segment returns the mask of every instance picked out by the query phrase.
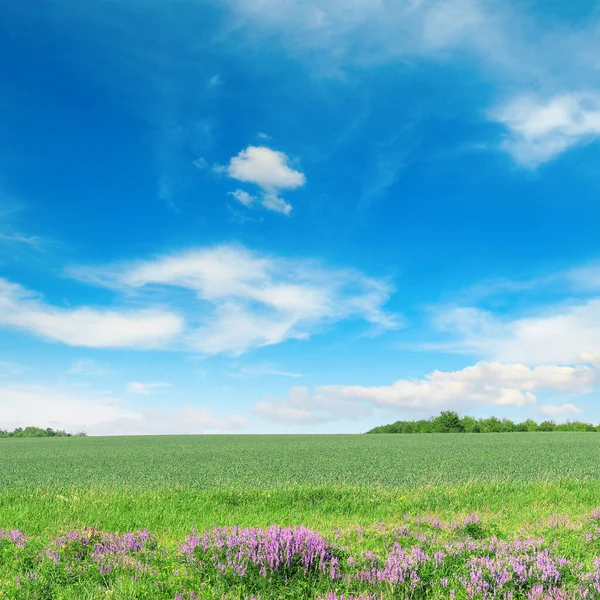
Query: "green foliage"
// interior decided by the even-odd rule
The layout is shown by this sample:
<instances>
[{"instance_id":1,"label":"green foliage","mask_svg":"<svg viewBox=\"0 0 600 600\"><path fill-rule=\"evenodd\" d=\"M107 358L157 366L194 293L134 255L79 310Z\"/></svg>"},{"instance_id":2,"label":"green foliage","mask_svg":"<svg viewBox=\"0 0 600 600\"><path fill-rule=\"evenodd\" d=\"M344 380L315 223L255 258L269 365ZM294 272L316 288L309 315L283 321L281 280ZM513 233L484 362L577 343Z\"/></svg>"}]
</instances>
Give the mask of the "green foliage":
<instances>
[{"instance_id":1,"label":"green foliage","mask_svg":"<svg viewBox=\"0 0 600 600\"><path fill-rule=\"evenodd\" d=\"M29 426L25 428L18 427L12 431L9 431L0 429L0 438L38 438L61 437L71 437L73 434L60 430L54 430L50 428L43 429L38 427ZM85 432L78 432L76 436L86 436Z\"/></svg>"},{"instance_id":2,"label":"green foliage","mask_svg":"<svg viewBox=\"0 0 600 600\"><path fill-rule=\"evenodd\" d=\"M578 421L556 424L552 421L544 421L538 425L534 420L528 419L520 423L515 423L508 419L499 419L493 416L487 418L477 419L468 415L461 418L455 411L443 411L438 417L432 417L428 420L404 421L398 421L394 423L373 428L366 433L495 433L551 431L591 432L600 431L600 425L596 427L592 424Z\"/></svg>"}]
</instances>

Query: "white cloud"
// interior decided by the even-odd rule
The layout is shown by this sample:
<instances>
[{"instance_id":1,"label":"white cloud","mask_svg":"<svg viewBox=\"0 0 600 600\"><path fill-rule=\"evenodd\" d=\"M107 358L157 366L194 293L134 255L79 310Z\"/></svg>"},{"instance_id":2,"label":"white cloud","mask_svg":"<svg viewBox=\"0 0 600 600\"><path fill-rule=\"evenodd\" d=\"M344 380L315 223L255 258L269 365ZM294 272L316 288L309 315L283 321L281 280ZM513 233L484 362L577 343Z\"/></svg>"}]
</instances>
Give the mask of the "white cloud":
<instances>
[{"instance_id":1,"label":"white cloud","mask_svg":"<svg viewBox=\"0 0 600 600\"><path fill-rule=\"evenodd\" d=\"M552 405L548 404L540 406L539 410L541 414L552 417L564 417L568 415L577 414L581 413L583 411L573 404L569 403L559 405Z\"/></svg>"},{"instance_id":2,"label":"white cloud","mask_svg":"<svg viewBox=\"0 0 600 600\"><path fill-rule=\"evenodd\" d=\"M209 78L208 83L208 87L211 88L215 88L220 86L223 82L222 77L220 73L218 73Z\"/></svg>"},{"instance_id":3,"label":"white cloud","mask_svg":"<svg viewBox=\"0 0 600 600\"><path fill-rule=\"evenodd\" d=\"M392 2L384 0L335 0L325 3L314 0L261 0L253 3L240 0L230 0L240 18L245 19L259 30L278 35L277 40L291 52L311 56L316 52L324 55L317 63L320 68L334 68L336 64L348 62L370 64L374 61L385 61L402 57L409 54L427 54L450 47L477 46L486 42L482 29L488 33L488 45L495 37L496 22L486 18L482 3L477 0L396 0Z\"/></svg>"},{"instance_id":4,"label":"white cloud","mask_svg":"<svg viewBox=\"0 0 600 600\"><path fill-rule=\"evenodd\" d=\"M249 146L231 159L227 168L218 167L217 171L226 171L230 177L239 181L256 184L262 191L260 202L265 208L288 215L291 211L292 207L279 196L282 190L294 189L302 186L307 182L303 173L294 169L289 166L289 159L285 153L262 146ZM248 207L255 197L241 190L230 193Z\"/></svg>"},{"instance_id":5,"label":"white cloud","mask_svg":"<svg viewBox=\"0 0 600 600\"><path fill-rule=\"evenodd\" d=\"M267 420L306 423L342 418L362 417L368 408L389 409L402 409L429 414L432 410L459 409L482 405L520 407L537 402L535 393L551 390L562 392L580 392L590 390L598 381L598 372L588 367L566 367L551 365L541 365L531 369L523 365L481 362L456 372L435 371L421 380L399 380L388 386L329 385L317 387L312 396L305 387L294 387L283 401L261 402L254 407L255 414Z\"/></svg>"},{"instance_id":6,"label":"white cloud","mask_svg":"<svg viewBox=\"0 0 600 600\"><path fill-rule=\"evenodd\" d=\"M364 419L372 414L372 409L359 403L351 402L334 394L322 393L322 388L317 388L315 394L311 394L305 386L293 386L282 401L276 400L261 402L254 405L253 410L254 415L266 420L278 423L292 423L300 425L308 425L337 420L342 418L356 420Z\"/></svg>"},{"instance_id":7,"label":"white cloud","mask_svg":"<svg viewBox=\"0 0 600 600\"><path fill-rule=\"evenodd\" d=\"M596 291L600 291L600 266L597 264L589 264L584 266L571 269L565 273L567 281L574 286L577 290L587 292Z\"/></svg>"},{"instance_id":8,"label":"white cloud","mask_svg":"<svg viewBox=\"0 0 600 600\"><path fill-rule=\"evenodd\" d=\"M596 367L600 367L600 353L593 353L583 352L578 356L578 360L582 362L590 364Z\"/></svg>"},{"instance_id":9,"label":"white cloud","mask_svg":"<svg viewBox=\"0 0 600 600\"><path fill-rule=\"evenodd\" d=\"M74 432L83 430L92 435L180 434L187 433L224 432L238 430L245 426L246 421L241 415L227 415L221 418L214 415L209 411L188 406L171 409L139 410L128 408L121 400L90 394L84 396L78 392L31 385L27 386L0 386L0 414L2 414L1 427L11 429L30 425L56 428Z\"/></svg>"},{"instance_id":10,"label":"white cloud","mask_svg":"<svg viewBox=\"0 0 600 600\"><path fill-rule=\"evenodd\" d=\"M509 133L501 146L511 154L518 163L524 166L534 168L543 163L551 160L573 146L591 142L600 137L600 94L570 93L551 97L547 99L540 99L529 96L519 97L496 109L488 114L491 120L502 123Z\"/></svg>"},{"instance_id":11,"label":"white cloud","mask_svg":"<svg viewBox=\"0 0 600 600\"><path fill-rule=\"evenodd\" d=\"M228 377L241 379L262 376L271 376L293 378L301 378L305 376L300 373L284 371L278 369L267 365L261 366L240 367L238 370L229 372Z\"/></svg>"},{"instance_id":12,"label":"white cloud","mask_svg":"<svg viewBox=\"0 0 600 600\"><path fill-rule=\"evenodd\" d=\"M130 382L127 387L127 392L135 394L146 395L151 394L158 390L162 388L171 387L172 384L164 382Z\"/></svg>"},{"instance_id":13,"label":"white cloud","mask_svg":"<svg viewBox=\"0 0 600 600\"><path fill-rule=\"evenodd\" d=\"M178 315L164 311L150 309L142 310L121 310L82 308L66 309L53 307L44 303L34 294L19 285L0 279L0 326L10 326L25 330L45 338L74 346L97 347L135 347L154 348L162 346L181 331L183 325L182 320Z\"/></svg>"},{"instance_id":14,"label":"white cloud","mask_svg":"<svg viewBox=\"0 0 600 600\"><path fill-rule=\"evenodd\" d=\"M228 193L232 196L237 200L245 206L249 207L256 199L256 197L252 195L245 191L239 189Z\"/></svg>"},{"instance_id":15,"label":"white cloud","mask_svg":"<svg viewBox=\"0 0 600 600\"><path fill-rule=\"evenodd\" d=\"M240 181L254 183L264 189L292 189L303 186L306 180L302 173L289 167L288 162L288 157L282 152L272 150L266 147L249 146L231 159L227 171L229 176Z\"/></svg>"},{"instance_id":16,"label":"white cloud","mask_svg":"<svg viewBox=\"0 0 600 600\"><path fill-rule=\"evenodd\" d=\"M158 290L189 297L185 290L192 290L198 299L189 309L188 322L196 325L187 332L186 341L191 347L209 355L224 352L239 354L251 348L280 343L288 339L305 339L325 324L347 319L362 319L385 330L400 327L400 320L382 310L393 289L384 281L368 277L354 270L326 268L312 261L282 259L253 252L241 247L224 245L163 256L152 260L103 269L72 269L71 274L90 282L140 294Z\"/></svg>"},{"instance_id":17,"label":"white cloud","mask_svg":"<svg viewBox=\"0 0 600 600\"><path fill-rule=\"evenodd\" d=\"M17 233L11 234L0 234L0 241L11 243L22 243L30 246L37 249L42 249L43 243L42 238L35 236L28 236Z\"/></svg>"},{"instance_id":18,"label":"white cloud","mask_svg":"<svg viewBox=\"0 0 600 600\"><path fill-rule=\"evenodd\" d=\"M429 348L445 349L482 356L503 362L518 362L526 364L554 363L571 364L577 361L582 354L600 354L600 299L595 298L591 300L565 305L547 306L537 311L537 315L522 317L501 319L486 311L471 307L442 307L438 309L434 324L438 329L455 335L457 340L444 344L428 345Z\"/></svg>"},{"instance_id":19,"label":"white cloud","mask_svg":"<svg viewBox=\"0 0 600 600\"><path fill-rule=\"evenodd\" d=\"M108 374L109 370L104 366L96 361L91 359L80 359L75 361L74 361L67 373L69 374L91 376L100 376Z\"/></svg>"}]
</instances>

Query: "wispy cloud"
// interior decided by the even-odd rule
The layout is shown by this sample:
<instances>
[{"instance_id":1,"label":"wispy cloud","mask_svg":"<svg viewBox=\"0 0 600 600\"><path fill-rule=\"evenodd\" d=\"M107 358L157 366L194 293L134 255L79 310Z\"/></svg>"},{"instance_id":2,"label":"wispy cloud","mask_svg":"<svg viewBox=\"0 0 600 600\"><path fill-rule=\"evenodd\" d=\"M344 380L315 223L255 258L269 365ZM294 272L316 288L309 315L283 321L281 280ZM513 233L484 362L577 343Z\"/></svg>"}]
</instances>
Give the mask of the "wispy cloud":
<instances>
[{"instance_id":1,"label":"wispy cloud","mask_svg":"<svg viewBox=\"0 0 600 600\"><path fill-rule=\"evenodd\" d=\"M280 370L266 365L256 366L242 367L236 370L232 370L227 375L232 378L242 379L265 376L270 376L292 378L301 378L305 375L301 373L291 372Z\"/></svg>"},{"instance_id":2,"label":"wispy cloud","mask_svg":"<svg viewBox=\"0 0 600 600\"><path fill-rule=\"evenodd\" d=\"M11 243L22 243L39 250L43 249L44 244L42 238L35 236L26 236L20 233L4 234L0 233L0 241Z\"/></svg>"},{"instance_id":3,"label":"wispy cloud","mask_svg":"<svg viewBox=\"0 0 600 600\"><path fill-rule=\"evenodd\" d=\"M177 314L155 309L133 310L98 309L86 307L70 309L53 307L45 303L35 294L16 284L0 279L0 326L10 326L30 332L50 340L64 343L72 346L125 348L129 347L154 348L161 347L180 332L183 326L182 320Z\"/></svg>"},{"instance_id":4,"label":"wispy cloud","mask_svg":"<svg viewBox=\"0 0 600 600\"><path fill-rule=\"evenodd\" d=\"M67 373L74 375L97 376L102 376L111 372L108 368L94 360L90 359L80 359L73 362Z\"/></svg>"},{"instance_id":5,"label":"wispy cloud","mask_svg":"<svg viewBox=\"0 0 600 600\"><path fill-rule=\"evenodd\" d=\"M14 362L8 361L0 360L0 374L7 376L14 376L23 374L27 370L24 366Z\"/></svg>"},{"instance_id":6,"label":"wispy cloud","mask_svg":"<svg viewBox=\"0 0 600 600\"><path fill-rule=\"evenodd\" d=\"M134 394L147 395L155 393L162 389L171 387L173 385L171 383L163 382L130 382L127 386L127 391Z\"/></svg>"},{"instance_id":7,"label":"wispy cloud","mask_svg":"<svg viewBox=\"0 0 600 600\"><path fill-rule=\"evenodd\" d=\"M90 283L107 286L126 293L149 294L156 290L177 295L189 289L195 293L197 302L187 306L187 322L192 325L185 337L187 346L207 354L229 353L240 354L252 348L277 344L289 339L305 339L327 324L349 319L360 319L384 329L393 329L401 326L401 320L383 309L393 290L387 281L370 277L351 269L330 268L310 260L279 258L251 251L239 246L224 245L175 253L149 260L103 268L79 268L70 270L71 275ZM173 302L181 304L174 295Z\"/></svg>"}]
</instances>

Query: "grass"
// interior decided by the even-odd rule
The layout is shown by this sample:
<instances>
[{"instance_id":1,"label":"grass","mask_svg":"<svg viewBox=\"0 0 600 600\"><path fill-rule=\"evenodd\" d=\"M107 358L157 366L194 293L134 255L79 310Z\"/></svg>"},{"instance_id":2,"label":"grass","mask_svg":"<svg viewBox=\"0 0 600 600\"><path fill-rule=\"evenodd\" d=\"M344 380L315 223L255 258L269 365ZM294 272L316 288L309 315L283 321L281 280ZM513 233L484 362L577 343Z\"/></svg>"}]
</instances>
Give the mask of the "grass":
<instances>
[{"instance_id":1,"label":"grass","mask_svg":"<svg viewBox=\"0 0 600 600\"><path fill-rule=\"evenodd\" d=\"M20 439L0 440L0 528L16 528L31 534L42 546L58 533L91 527L95 530L123 533L147 528L165 548L181 542L193 527L200 532L219 526L266 527L272 524L291 526L302 524L329 537L363 526L367 532L382 527L390 531L404 520L434 515L447 523L476 512L486 524L486 533L506 538L517 534L556 536L547 520L557 514L572 522L600 506L600 437L595 433L549 433L382 436L202 436ZM375 535L358 540L341 537L347 551L374 549L385 553L391 549ZM582 541L570 529L558 535L567 555L575 556ZM119 598L142 598L127 576L120 584ZM67 595L20 596L24 598L71 598ZM97 598L97 581L89 590L90 598ZM298 592L298 597L315 598L313 592ZM261 598L285 597L263 591ZM81 597L89 592L74 589Z\"/></svg>"}]
</instances>

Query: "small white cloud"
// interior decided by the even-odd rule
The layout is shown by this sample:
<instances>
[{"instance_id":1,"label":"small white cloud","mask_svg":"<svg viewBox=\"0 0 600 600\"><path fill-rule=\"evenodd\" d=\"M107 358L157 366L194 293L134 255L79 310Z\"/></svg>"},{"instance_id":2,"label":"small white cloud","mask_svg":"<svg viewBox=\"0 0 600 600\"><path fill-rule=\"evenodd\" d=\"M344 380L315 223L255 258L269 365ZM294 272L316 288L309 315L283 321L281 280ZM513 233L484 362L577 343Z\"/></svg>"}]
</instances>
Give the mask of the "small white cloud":
<instances>
[{"instance_id":1,"label":"small white cloud","mask_svg":"<svg viewBox=\"0 0 600 600\"><path fill-rule=\"evenodd\" d=\"M227 193L229 194L245 206L248 207L256 200L256 197L252 195L245 191L239 189L232 192Z\"/></svg>"},{"instance_id":2,"label":"small white cloud","mask_svg":"<svg viewBox=\"0 0 600 600\"><path fill-rule=\"evenodd\" d=\"M80 359L75 361L74 361L67 373L76 375L97 376L107 375L110 371L104 366L96 361L91 359Z\"/></svg>"},{"instance_id":3,"label":"small white cloud","mask_svg":"<svg viewBox=\"0 0 600 600\"><path fill-rule=\"evenodd\" d=\"M260 188L262 194L259 202L266 208L272 211L288 215L291 211L292 207L280 197L280 191L295 189L302 186L307 182L303 173L289 166L289 158L285 153L262 146L249 146L236 156L232 157L227 167L215 167L216 172L221 172L225 170L230 177L239 181L255 184ZM243 203L248 205L240 196L241 190L237 190L232 194ZM243 198L249 200L252 196L247 194Z\"/></svg>"},{"instance_id":4,"label":"small white cloud","mask_svg":"<svg viewBox=\"0 0 600 600\"><path fill-rule=\"evenodd\" d=\"M45 304L34 294L17 284L12 283L0 278L0 325L16 327L49 339L74 346L93 347L135 347L154 348L162 346L181 331L183 326L182 319L176 314L159 310L128 310L94 309L85 307L73 309L60 309Z\"/></svg>"},{"instance_id":5,"label":"small white cloud","mask_svg":"<svg viewBox=\"0 0 600 600\"><path fill-rule=\"evenodd\" d=\"M223 82L221 74L218 73L209 78L208 83L208 87L211 88L215 88L221 85Z\"/></svg>"},{"instance_id":6,"label":"small white cloud","mask_svg":"<svg viewBox=\"0 0 600 600\"><path fill-rule=\"evenodd\" d=\"M292 189L303 186L306 181L304 174L291 168L288 164L288 156L282 152L272 150L266 147L249 146L231 159L227 171L228 175L237 180L256 184L263 189Z\"/></svg>"},{"instance_id":7,"label":"small white cloud","mask_svg":"<svg viewBox=\"0 0 600 600\"><path fill-rule=\"evenodd\" d=\"M135 394L146 395L154 393L162 388L171 387L172 384L164 382L130 382L127 387L127 392Z\"/></svg>"},{"instance_id":8,"label":"small white cloud","mask_svg":"<svg viewBox=\"0 0 600 600\"><path fill-rule=\"evenodd\" d=\"M546 404L539 407L539 412L544 415L554 417L563 417L569 415L582 413L582 410L573 404L567 403L568 404L556 405Z\"/></svg>"},{"instance_id":9,"label":"small white cloud","mask_svg":"<svg viewBox=\"0 0 600 600\"><path fill-rule=\"evenodd\" d=\"M467 409L474 406L507 406L520 407L537 402L535 392L551 390L565 392L587 391L598 382L598 372L588 367L565 367L553 365L541 365L531 369L523 365L481 362L456 372L435 371L421 380L399 380L389 386L366 386L350 385L318 386L312 396L305 387L294 387L283 401L261 402L254 406L254 414L271 421L316 422L342 418L359 418L372 409L402 409L424 414L435 410L454 409Z\"/></svg>"},{"instance_id":10,"label":"small white cloud","mask_svg":"<svg viewBox=\"0 0 600 600\"><path fill-rule=\"evenodd\" d=\"M262 200L262 205L266 208L274 212L278 212L287 216L291 215L292 206L289 204L282 198L276 194L272 193L264 194Z\"/></svg>"},{"instance_id":11,"label":"small white cloud","mask_svg":"<svg viewBox=\"0 0 600 600\"><path fill-rule=\"evenodd\" d=\"M511 154L518 163L524 166L533 168L553 159L571 147L594 141L600 137L600 95L594 94L573 93L555 96L547 100L542 100L529 96L520 97L489 113L489 119L502 124L508 129L508 134L501 147Z\"/></svg>"}]
</instances>

